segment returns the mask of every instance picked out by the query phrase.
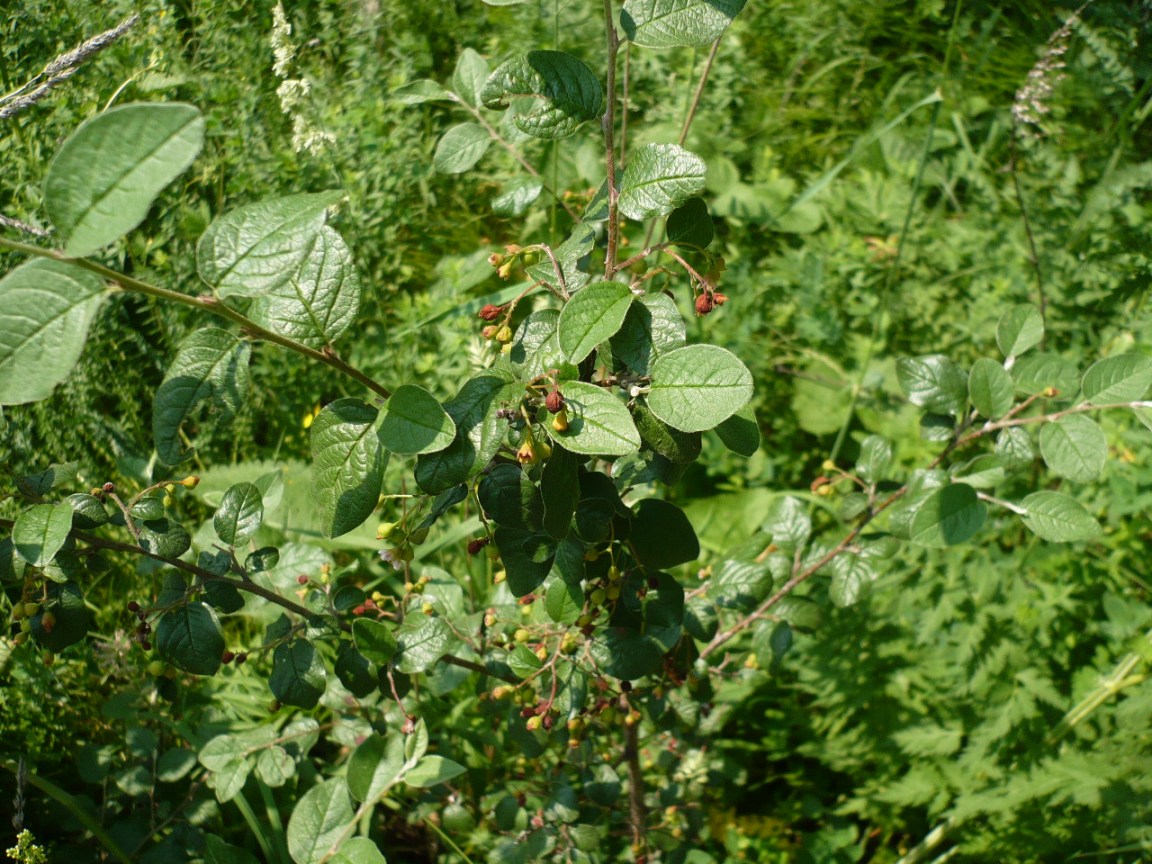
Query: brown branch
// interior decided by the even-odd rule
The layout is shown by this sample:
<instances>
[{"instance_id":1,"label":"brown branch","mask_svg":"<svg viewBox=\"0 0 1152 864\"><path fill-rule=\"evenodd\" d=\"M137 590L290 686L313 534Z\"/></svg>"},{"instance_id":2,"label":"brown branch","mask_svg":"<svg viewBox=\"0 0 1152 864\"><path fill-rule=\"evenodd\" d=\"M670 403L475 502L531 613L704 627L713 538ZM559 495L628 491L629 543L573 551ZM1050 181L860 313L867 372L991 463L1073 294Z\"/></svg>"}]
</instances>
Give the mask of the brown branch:
<instances>
[{"instance_id":1,"label":"brown branch","mask_svg":"<svg viewBox=\"0 0 1152 864\"><path fill-rule=\"evenodd\" d=\"M605 258L605 278L610 280L615 268L619 236L619 221L617 173L614 138L616 83L616 69L620 40L614 24L611 0L604 0L604 12L607 47L606 98L606 109L601 121L604 138L608 202L607 246Z\"/></svg>"}]
</instances>

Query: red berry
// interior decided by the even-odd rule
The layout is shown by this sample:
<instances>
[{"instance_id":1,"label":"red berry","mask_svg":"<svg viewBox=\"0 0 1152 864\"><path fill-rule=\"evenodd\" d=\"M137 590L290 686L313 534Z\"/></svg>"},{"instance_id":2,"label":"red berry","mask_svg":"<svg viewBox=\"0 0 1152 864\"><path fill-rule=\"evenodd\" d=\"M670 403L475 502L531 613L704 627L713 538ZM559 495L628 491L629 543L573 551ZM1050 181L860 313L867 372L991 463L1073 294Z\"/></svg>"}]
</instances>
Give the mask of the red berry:
<instances>
[{"instance_id":1,"label":"red berry","mask_svg":"<svg viewBox=\"0 0 1152 864\"><path fill-rule=\"evenodd\" d=\"M221 664L228 664L232 662L235 658L234 652L225 650L221 657Z\"/></svg>"},{"instance_id":2,"label":"red berry","mask_svg":"<svg viewBox=\"0 0 1152 864\"><path fill-rule=\"evenodd\" d=\"M504 307L491 304L486 304L480 311L478 315L481 319L490 322L495 320L501 316L504 311Z\"/></svg>"},{"instance_id":3,"label":"red berry","mask_svg":"<svg viewBox=\"0 0 1152 864\"><path fill-rule=\"evenodd\" d=\"M301 574L297 576L297 581L299 585L304 585L308 584L309 580L309 576L305 574Z\"/></svg>"},{"instance_id":4,"label":"red berry","mask_svg":"<svg viewBox=\"0 0 1152 864\"><path fill-rule=\"evenodd\" d=\"M545 404L550 413L556 414L565 408L565 401L560 391L554 388L547 396L545 400Z\"/></svg>"},{"instance_id":5,"label":"red berry","mask_svg":"<svg viewBox=\"0 0 1152 864\"><path fill-rule=\"evenodd\" d=\"M142 640L140 643L141 648L145 651L152 651L152 645L150 641L146 640Z\"/></svg>"},{"instance_id":6,"label":"red berry","mask_svg":"<svg viewBox=\"0 0 1152 864\"><path fill-rule=\"evenodd\" d=\"M235 664L240 665L244 663L247 659L248 655L245 653L238 653L235 658Z\"/></svg>"},{"instance_id":7,"label":"red berry","mask_svg":"<svg viewBox=\"0 0 1152 864\"><path fill-rule=\"evenodd\" d=\"M695 308L698 315L705 315L711 312L714 306L714 302L711 294L707 292L703 292L697 297L695 303Z\"/></svg>"},{"instance_id":8,"label":"red berry","mask_svg":"<svg viewBox=\"0 0 1152 864\"><path fill-rule=\"evenodd\" d=\"M141 607L138 602L134 601L130 601L127 606L127 607L131 612L135 613L139 612Z\"/></svg>"},{"instance_id":9,"label":"red berry","mask_svg":"<svg viewBox=\"0 0 1152 864\"><path fill-rule=\"evenodd\" d=\"M111 482L106 482L102 488L104 493L109 494L113 493L115 490L115 485Z\"/></svg>"},{"instance_id":10,"label":"red berry","mask_svg":"<svg viewBox=\"0 0 1152 864\"><path fill-rule=\"evenodd\" d=\"M717 292L713 294L713 299L716 306L721 306L729 299L726 295L722 293Z\"/></svg>"},{"instance_id":11,"label":"red berry","mask_svg":"<svg viewBox=\"0 0 1152 864\"><path fill-rule=\"evenodd\" d=\"M491 538L485 537L471 540L467 546L467 551L470 556L473 556L480 552L483 548L489 544Z\"/></svg>"},{"instance_id":12,"label":"red berry","mask_svg":"<svg viewBox=\"0 0 1152 864\"><path fill-rule=\"evenodd\" d=\"M620 681L620 689L622 693L626 693L630 692L633 688L631 681L625 680Z\"/></svg>"}]
</instances>

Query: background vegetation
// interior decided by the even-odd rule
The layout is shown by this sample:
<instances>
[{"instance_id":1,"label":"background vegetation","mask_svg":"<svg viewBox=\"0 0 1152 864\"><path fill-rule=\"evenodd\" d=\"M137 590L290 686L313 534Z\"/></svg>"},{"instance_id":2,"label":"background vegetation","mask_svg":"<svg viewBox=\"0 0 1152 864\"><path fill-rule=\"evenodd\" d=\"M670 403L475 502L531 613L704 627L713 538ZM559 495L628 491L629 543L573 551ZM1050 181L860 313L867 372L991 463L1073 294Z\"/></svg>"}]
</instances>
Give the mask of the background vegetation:
<instances>
[{"instance_id":1,"label":"background vegetation","mask_svg":"<svg viewBox=\"0 0 1152 864\"><path fill-rule=\"evenodd\" d=\"M925 467L940 447L924 437L896 379L897 358L942 352L963 363L995 352L996 322L1007 307L1028 301L1046 309L1046 350L1084 367L1103 355L1149 352L1152 4L1110 0L1087 4L1068 37L1064 68L1039 125L1021 128L1012 104L1074 3L752 0L723 39L686 145L709 160L707 199L717 223L730 305L688 325L739 355L754 373L762 448L747 461L706 437L703 457L669 494L691 514L704 549L696 569L715 580L757 555L775 498L788 491L810 504L815 533L836 527L847 488L819 497L810 488L826 460L850 467L870 433L894 440L897 470ZM1113 456L1098 481L1072 485L1035 466L1029 488L1070 488L1106 528L1096 542L1045 545L1004 513L963 548L902 551L849 605L830 601L827 579L803 586L815 614L783 634L769 625L733 643L720 675L647 682L655 704L644 716L642 762L657 860L818 862L1147 860L1152 848L1152 650L1147 557L1152 461L1147 430L1132 413L1103 419ZM431 168L436 137L461 117L447 106L398 103L389 92L418 77L448 82L465 47L495 62L524 46L555 47L602 66L602 32L584 0L541 0L520 6L368 0L285 4L298 50L292 74L312 84L299 113L329 141L298 150L272 68L272 2L79 2L27 0L0 21L0 85L11 92L64 50L138 12L140 24L37 106L0 123L0 214L39 226L47 162L63 137L110 102L191 101L208 117L208 144L192 171L166 192L142 227L106 254L109 265L160 284L195 291L194 244L215 213L273 194L340 188L348 197L336 221L364 277L364 308L343 352L381 380L417 380L443 400L483 358L474 312L504 287L486 261L493 250L553 238L560 208L497 219L488 204L518 167L494 147L479 172L447 177ZM242 666L211 679L156 679L131 641L127 602L158 591L156 571L126 556L88 588L95 632L117 635L68 649L48 668L37 653L0 641L0 757L12 767L21 757L58 795L28 785L22 819L56 860L101 860L86 836L94 820L138 861L213 860L208 833L268 861L286 861L286 814L317 780L339 771L367 732L404 723L393 704L353 707L333 694L312 712L271 711L265 680ZM392 861L630 860L629 839L611 815L622 782L612 770L584 776L562 746L542 747L489 698L490 682L453 668L430 674L418 701L437 749L470 769L447 785L405 793L363 827ZM56 463L76 463L80 489L108 482L135 488L154 481L149 406L177 344L201 321L169 305L133 298L105 305L77 372L45 402L5 410L0 438L0 490L11 499L17 478ZM256 349L251 397L233 424L196 428L199 489L177 505L202 520L230 482L285 464L286 501L275 527L290 542L306 503L307 420L314 408L348 394L331 376L290 354ZM630 146L677 137L707 52L631 50L628 58ZM233 800L219 804L196 752L215 736L273 727L296 765L282 783L258 768ZM488 563L465 555L460 536L421 550L431 597L462 614ZM546 179L582 209L601 171L596 152L532 144ZM405 592L367 537L332 545L325 563L388 595ZM620 720L602 719L588 735L606 765L620 765ZM258 643L265 622L254 620L235 644ZM391 466L386 488L402 491L404 465Z\"/></svg>"}]
</instances>

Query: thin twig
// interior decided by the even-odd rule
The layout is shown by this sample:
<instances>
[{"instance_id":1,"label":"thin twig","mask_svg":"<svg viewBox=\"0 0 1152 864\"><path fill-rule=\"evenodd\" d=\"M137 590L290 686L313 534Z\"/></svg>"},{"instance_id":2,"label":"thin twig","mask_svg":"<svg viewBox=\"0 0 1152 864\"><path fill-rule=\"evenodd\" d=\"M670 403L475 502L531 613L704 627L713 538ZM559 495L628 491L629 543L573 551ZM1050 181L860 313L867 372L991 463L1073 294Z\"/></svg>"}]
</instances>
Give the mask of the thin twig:
<instances>
[{"instance_id":1,"label":"thin twig","mask_svg":"<svg viewBox=\"0 0 1152 864\"><path fill-rule=\"evenodd\" d=\"M120 38L139 21L139 15L133 15L117 26L86 41L76 48L59 56L50 62L38 76L12 93L0 99L0 103L8 103L0 107L0 120L6 119L42 100L54 88L77 72L81 64Z\"/></svg>"},{"instance_id":2,"label":"thin twig","mask_svg":"<svg viewBox=\"0 0 1152 864\"><path fill-rule=\"evenodd\" d=\"M44 238L50 236L51 232L28 224L16 219L0 214L0 226L15 229L34 236Z\"/></svg>"},{"instance_id":3,"label":"thin twig","mask_svg":"<svg viewBox=\"0 0 1152 864\"><path fill-rule=\"evenodd\" d=\"M607 46L606 107L602 120L605 151L608 204L607 247L605 258L605 278L610 279L615 268L619 238L619 221L617 171L614 138L616 87L616 69L620 40L614 24L611 0L604 0L605 25Z\"/></svg>"}]
</instances>

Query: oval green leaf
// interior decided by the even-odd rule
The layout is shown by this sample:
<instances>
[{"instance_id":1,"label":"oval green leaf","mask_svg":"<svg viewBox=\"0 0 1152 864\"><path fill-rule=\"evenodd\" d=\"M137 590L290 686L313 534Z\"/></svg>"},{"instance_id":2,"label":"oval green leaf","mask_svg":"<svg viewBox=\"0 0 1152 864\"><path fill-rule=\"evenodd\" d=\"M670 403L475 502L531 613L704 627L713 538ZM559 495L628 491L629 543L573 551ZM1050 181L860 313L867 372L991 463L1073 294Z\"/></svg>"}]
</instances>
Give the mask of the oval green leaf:
<instances>
[{"instance_id":1,"label":"oval green leaf","mask_svg":"<svg viewBox=\"0 0 1152 864\"><path fill-rule=\"evenodd\" d=\"M1088 482L1098 478L1106 462L1108 447L1107 439L1101 428L1092 420L1081 414L1073 414L1044 425L1041 429L1039 437L1040 450L1045 462L1054 473L1076 482Z\"/></svg>"},{"instance_id":2,"label":"oval green leaf","mask_svg":"<svg viewBox=\"0 0 1152 864\"><path fill-rule=\"evenodd\" d=\"M569 362L579 364L602 342L617 333L621 328L634 296L627 286L618 282L603 281L588 285L574 294L561 311L558 324L558 335L560 346Z\"/></svg>"},{"instance_id":3,"label":"oval green leaf","mask_svg":"<svg viewBox=\"0 0 1152 864\"><path fill-rule=\"evenodd\" d=\"M461 765L450 759L436 755L426 755L410 770L404 775L404 782L409 786L416 788L429 788L452 779L464 773L466 769Z\"/></svg>"},{"instance_id":4,"label":"oval green leaf","mask_svg":"<svg viewBox=\"0 0 1152 864\"><path fill-rule=\"evenodd\" d=\"M342 200L342 192L328 192L315 194L301 194L254 203L229 212L213 221L197 243L197 264L199 276L221 296L259 297L295 278L306 260L312 253L316 237L324 227L327 209Z\"/></svg>"},{"instance_id":5,"label":"oval green leaf","mask_svg":"<svg viewBox=\"0 0 1152 864\"><path fill-rule=\"evenodd\" d=\"M216 411L216 422L226 422L244 401L248 387L250 345L226 331L215 328L206 328L194 332L183 342L153 400L153 437L158 456L165 464L176 465L190 455L183 452L180 437L180 427L201 402L207 401Z\"/></svg>"},{"instance_id":6,"label":"oval green leaf","mask_svg":"<svg viewBox=\"0 0 1152 864\"><path fill-rule=\"evenodd\" d=\"M273 669L269 681L270 691L282 704L308 709L315 707L326 688L327 679L325 667L313 644L306 639L298 639L292 642L278 645L273 656Z\"/></svg>"},{"instance_id":7,"label":"oval green leaf","mask_svg":"<svg viewBox=\"0 0 1152 864\"><path fill-rule=\"evenodd\" d=\"M65 240L64 252L71 257L84 257L111 243L143 222L155 197L192 163L202 146L206 121L193 105L174 104L130 104L111 109L85 122L65 141L50 164L45 182L44 203L50 219Z\"/></svg>"},{"instance_id":8,"label":"oval green leaf","mask_svg":"<svg viewBox=\"0 0 1152 864\"><path fill-rule=\"evenodd\" d=\"M436 172L444 174L459 174L468 171L483 157L492 140L487 131L477 123L467 122L452 127L440 138L433 156L433 167Z\"/></svg>"},{"instance_id":9,"label":"oval green leaf","mask_svg":"<svg viewBox=\"0 0 1152 864\"><path fill-rule=\"evenodd\" d=\"M332 855L338 850L343 837L351 834L350 828L355 820L346 780L340 777L318 783L306 792L293 809L287 828L287 839L288 851L295 864L320 864L331 859Z\"/></svg>"},{"instance_id":10,"label":"oval green leaf","mask_svg":"<svg viewBox=\"0 0 1152 864\"><path fill-rule=\"evenodd\" d=\"M213 526L217 534L224 543L232 546L244 544L258 529L263 519L264 511L263 499L257 487L251 483L244 482L233 485L225 492L220 505L213 518Z\"/></svg>"},{"instance_id":11,"label":"oval green leaf","mask_svg":"<svg viewBox=\"0 0 1152 864\"><path fill-rule=\"evenodd\" d=\"M397 651L397 644L390 627L385 623L367 618L358 618L353 621L352 632L356 650L379 668L384 668L392 659Z\"/></svg>"},{"instance_id":12,"label":"oval green leaf","mask_svg":"<svg viewBox=\"0 0 1152 864\"><path fill-rule=\"evenodd\" d=\"M900 385L912 403L931 413L958 415L963 411L968 395L968 377L961 368L948 357L941 355L931 355L915 358L900 358L896 365L897 377Z\"/></svg>"},{"instance_id":13,"label":"oval green leaf","mask_svg":"<svg viewBox=\"0 0 1152 864\"><path fill-rule=\"evenodd\" d=\"M975 488L962 483L955 483L936 490L927 496L916 511L911 521L909 530L910 540L918 545L939 548L966 542L980 529L986 519L987 505L978 498Z\"/></svg>"},{"instance_id":14,"label":"oval green leaf","mask_svg":"<svg viewBox=\"0 0 1152 864\"><path fill-rule=\"evenodd\" d=\"M82 353L90 326L105 296L103 281L93 273L59 261L40 259L18 266L0 281L0 405L15 405L44 400L69 375Z\"/></svg>"},{"instance_id":15,"label":"oval green leaf","mask_svg":"<svg viewBox=\"0 0 1152 864\"><path fill-rule=\"evenodd\" d=\"M356 398L344 398L326 405L311 426L311 438L313 491L320 510L321 531L328 537L338 537L358 527L370 516L378 503L383 473L388 457L376 431L377 410Z\"/></svg>"},{"instance_id":16,"label":"oval green leaf","mask_svg":"<svg viewBox=\"0 0 1152 864\"><path fill-rule=\"evenodd\" d=\"M713 428L733 415L748 403L752 394L752 376L742 362L729 351L714 345L690 345L673 350L659 357L652 365L648 404L654 414L670 426L686 432L703 431Z\"/></svg>"},{"instance_id":17,"label":"oval green leaf","mask_svg":"<svg viewBox=\"0 0 1152 864\"><path fill-rule=\"evenodd\" d=\"M1023 517L1023 523L1039 537L1050 542L1072 542L1093 540L1101 536L1102 530L1096 519L1078 502L1069 496L1054 491L1041 491L1029 495L1021 502L1027 512Z\"/></svg>"},{"instance_id":18,"label":"oval green leaf","mask_svg":"<svg viewBox=\"0 0 1152 864\"><path fill-rule=\"evenodd\" d=\"M1142 400L1152 384L1152 359L1141 355L1127 354L1103 359L1092 365L1083 376L1082 389L1085 400L1098 405L1136 401Z\"/></svg>"},{"instance_id":19,"label":"oval green leaf","mask_svg":"<svg viewBox=\"0 0 1152 864\"><path fill-rule=\"evenodd\" d=\"M698 249L703 249L710 245L715 236L715 227L705 202L699 198L691 198L669 215L666 226L666 230L669 241L677 245Z\"/></svg>"},{"instance_id":20,"label":"oval green leaf","mask_svg":"<svg viewBox=\"0 0 1152 864\"><path fill-rule=\"evenodd\" d=\"M747 0L626 0L621 16L621 25L628 39L636 45L653 48L688 47L705 49L719 37L743 8Z\"/></svg>"},{"instance_id":21,"label":"oval green leaf","mask_svg":"<svg viewBox=\"0 0 1152 864\"><path fill-rule=\"evenodd\" d=\"M441 404L427 391L416 385L406 384L398 388L389 399L381 414L378 432L382 443L388 450L400 454L418 454L431 453L443 450L451 444L456 432L456 426Z\"/></svg>"},{"instance_id":22,"label":"oval green leaf","mask_svg":"<svg viewBox=\"0 0 1152 864\"><path fill-rule=\"evenodd\" d=\"M1001 364L989 358L981 358L975 361L969 374L968 388L971 401L976 410L984 417L990 419L999 419L1011 409L1014 401L1015 387L1010 375Z\"/></svg>"},{"instance_id":23,"label":"oval green leaf","mask_svg":"<svg viewBox=\"0 0 1152 864\"><path fill-rule=\"evenodd\" d=\"M999 348L1006 357L1015 357L1036 346L1042 341L1044 334L1044 321L1038 309L1029 305L1020 305L1006 311L998 322L996 338Z\"/></svg>"},{"instance_id":24,"label":"oval green leaf","mask_svg":"<svg viewBox=\"0 0 1152 864\"><path fill-rule=\"evenodd\" d=\"M621 213L629 219L640 221L667 215L690 199L700 194L704 189L706 166L704 160L695 154L675 144L648 144L633 153L622 175L618 206Z\"/></svg>"},{"instance_id":25,"label":"oval green leaf","mask_svg":"<svg viewBox=\"0 0 1152 864\"><path fill-rule=\"evenodd\" d=\"M210 676L218 671L225 645L219 620L215 612L210 606L198 601L188 603L170 610L162 616L156 626L155 635L156 648L161 658L175 667L191 674Z\"/></svg>"},{"instance_id":26,"label":"oval green leaf","mask_svg":"<svg viewBox=\"0 0 1152 864\"><path fill-rule=\"evenodd\" d=\"M547 432L552 439L570 452L585 455L621 456L637 452L641 444L640 435L624 402L610 391L586 382L572 381L564 383L562 390L565 400L569 427L563 432L556 432L550 423L544 424Z\"/></svg>"},{"instance_id":27,"label":"oval green leaf","mask_svg":"<svg viewBox=\"0 0 1152 864\"><path fill-rule=\"evenodd\" d=\"M277 283L252 303L247 314L257 324L273 332L293 339L309 347L320 348L336 341L354 322L360 308L361 296L360 276L344 239L333 229L325 225L312 238L309 250L295 273Z\"/></svg>"},{"instance_id":28,"label":"oval green leaf","mask_svg":"<svg viewBox=\"0 0 1152 864\"><path fill-rule=\"evenodd\" d=\"M66 501L56 505L46 504L35 505L19 514L12 528L12 540L17 554L31 566L42 568L49 564L65 543L72 526L73 511L70 503Z\"/></svg>"},{"instance_id":29,"label":"oval green leaf","mask_svg":"<svg viewBox=\"0 0 1152 864\"><path fill-rule=\"evenodd\" d=\"M700 545L691 522L680 508L669 502L653 498L641 500L635 509L630 538L634 553L641 564L649 571L666 569L695 560L700 556Z\"/></svg>"},{"instance_id":30,"label":"oval green leaf","mask_svg":"<svg viewBox=\"0 0 1152 864\"><path fill-rule=\"evenodd\" d=\"M491 74L480 93L482 103L489 108L502 108L513 99L513 124L524 133L537 138L560 139L572 134L581 123L598 118L603 110L604 95L602 86L592 70L572 55L556 51L532 51L525 55L514 57L502 64ZM516 101L516 97L528 97L521 102Z\"/></svg>"}]
</instances>

